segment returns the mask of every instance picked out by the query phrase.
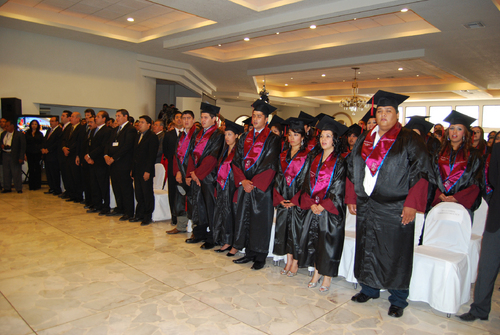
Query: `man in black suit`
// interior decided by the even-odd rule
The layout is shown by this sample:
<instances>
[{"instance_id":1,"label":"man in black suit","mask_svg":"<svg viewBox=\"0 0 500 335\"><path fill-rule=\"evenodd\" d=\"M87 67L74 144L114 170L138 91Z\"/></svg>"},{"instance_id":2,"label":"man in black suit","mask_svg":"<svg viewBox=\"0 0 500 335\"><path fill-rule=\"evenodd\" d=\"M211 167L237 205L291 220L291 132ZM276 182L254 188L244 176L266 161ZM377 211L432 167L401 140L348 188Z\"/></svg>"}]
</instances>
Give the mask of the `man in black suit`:
<instances>
[{"instance_id":1,"label":"man in black suit","mask_svg":"<svg viewBox=\"0 0 500 335\"><path fill-rule=\"evenodd\" d=\"M85 208L87 209L91 207L93 203L92 199L92 195L90 175L90 168L88 163L84 158L87 153L89 145L89 141L91 136L91 133L96 126L95 123L95 111L89 108L85 110L85 122L86 120L85 129L85 136L82 141L82 147L79 153L79 158L81 167L83 184L83 188L85 200Z\"/></svg>"},{"instance_id":2,"label":"man in black suit","mask_svg":"<svg viewBox=\"0 0 500 335\"><path fill-rule=\"evenodd\" d=\"M49 191L44 193L57 195L61 194L60 175L60 169L58 159L58 151L62 134L62 128L59 123L59 116L53 116L50 120L51 129L47 131L44 139L44 143L42 147L42 153L44 156L45 165L47 180L49 187Z\"/></svg>"},{"instance_id":3,"label":"man in black suit","mask_svg":"<svg viewBox=\"0 0 500 335\"><path fill-rule=\"evenodd\" d=\"M495 282L500 269L500 144L496 142L493 146L488 171L488 180L493 189L493 194L489 203L489 208L482 240L477 279L475 284L474 293L474 300L469 311L459 316L463 321L473 321L477 319L484 320L488 320L491 309L492 297L495 286Z\"/></svg>"},{"instance_id":4,"label":"man in black suit","mask_svg":"<svg viewBox=\"0 0 500 335\"><path fill-rule=\"evenodd\" d=\"M24 160L26 149L26 142L24 133L21 132L16 129L15 121L7 120L5 124L6 131L1 134L0 140L2 152L3 178L3 186L4 188L1 193L6 193L11 192L11 186L13 181L16 190L18 193L22 193L22 167Z\"/></svg>"},{"instance_id":5,"label":"man in black suit","mask_svg":"<svg viewBox=\"0 0 500 335\"><path fill-rule=\"evenodd\" d=\"M89 168L92 196L92 208L86 211L89 213L95 213L99 212L99 215L107 215L110 211L109 205L110 201L110 195L109 170L104 158L104 153L106 146L113 131L106 124L109 117L108 113L105 111L100 111L95 118L95 127L92 131L89 141L88 150L84 158L89 166ZM93 118L90 119L92 122Z\"/></svg>"},{"instance_id":6,"label":"man in black suit","mask_svg":"<svg viewBox=\"0 0 500 335\"><path fill-rule=\"evenodd\" d=\"M151 129L157 136L159 143L158 151L156 157L155 163L161 163L163 154L163 144L165 133L164 128L165 130L165 124L163 120L158 120L154 122L154 123L151 127Z\"/></svg>"},{"instance_id":7,"label":"man in black suit","mask_svg":"<svg viewBox=\"0 0 500 335\"><path fill-rule=\"evenodd\" d=\"M82 175L79 157L79 153L81 149L82 143L86 135L85 126L81 125L81 116L79 112L73 112L70 119L71 125L69 136L63 148L64 156L65 154L66 167L68 174L68 184L66 188L66 192L69 196L68 202L72 202L79 203L83 201L83 194Z\"/></svg>"},{"instance_id":8,"label":"man in black suit","mask_svg":"<svg viewBox=\"0 0 500 335\"><path fill-rule=\"evenodd\" d=\"M62 130L62 134L59 140L58 147L59 145L58 154L58 161L61 175L65 190L65 192L58 196L64 199L69 198L69 192L67 193L66 191L70 183L69 178L69 172L66 165L66 157L62 148L65 147L69 137L72 127L70 120L71 118L72 112L68 110L64 110L61 116Z\"/></svg>"},{"instance_id":9,"label":"man in black suit","mask_svg":"<svg viewBox=\"0 0 500 335\"><path fill-rule=\"evenodd\" d=\"M129 115L128 110L121 109L116 112L115 118L118 125L113 131L105 148L104 157L106 163L110 168L111 181L117 206L114 210L107 214L109 216L115 216L119 215L121 221L130 220L134 215L134 192L131 173L133 157L134 143L137 131L132 124L128 121Z\"/></svg>"},{"instance_id":10,"label":"man in black suit","mask_svg":"<svg viewBox=\"0 0 500 335\"><path fill-rule=\"evenodd\" d=\"M137 134L134 146L133 163L132 174L134 181L137 204L135 217L129 220L131 222L137 222L141 221L141 227L151 223L152 214L154 210L154 202L153 179L155 175L155 162L159 144L157 136L150 130L152 121L149 116L144 115L139 118L139 132Z\"/></svg>"},{"instance_id":11,"label":"man in black suit","mask_svg":"<svg viewBox=\"0 0 500 335\"><path fill-rule=\"evenodd\" d=\"M177 225L177 212L181 216L185 216L185 206L186 200L182 201L176 201L176 196L181 196L177 191L177 183L173 172L174 162L178 139L181 133L183 133L184 129L182 117L182 113L178 110L176 110L174 116L175 129L166 132L163 141L163 151L168 163L167 173L168 191L169 202L171 214L171 225Z\"/></svg>"}]
</instances>

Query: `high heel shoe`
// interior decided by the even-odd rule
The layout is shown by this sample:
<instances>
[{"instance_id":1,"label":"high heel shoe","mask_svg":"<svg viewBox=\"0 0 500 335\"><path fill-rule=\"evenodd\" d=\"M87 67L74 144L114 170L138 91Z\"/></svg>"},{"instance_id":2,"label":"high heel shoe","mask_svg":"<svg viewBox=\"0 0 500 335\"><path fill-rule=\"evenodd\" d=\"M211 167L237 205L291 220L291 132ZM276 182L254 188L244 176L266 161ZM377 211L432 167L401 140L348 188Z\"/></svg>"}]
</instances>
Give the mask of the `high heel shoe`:
<instances>
[{"instance_id":1,"label":"high heel shoe","mask_svg":"<svg viewBox=\"0 0 500 335\"><path fill-rule=\"evenodd\" d=\"M234 254L230 252L229 252L225 255L228 257L232 257L236 255L237 251L234 253Z\"/></svg>"},{"instance_id":2,"label":"high heel shoe","mask_svg":"<svg viewBox=\"0 0 500 335\"><path fill-rule=\"evenodd\" d=\"M220 248L216 250L214 250L215 252L220 253L227 251L228 251L233 247L231 246L228 247L224 249Z\"/></svg>"},{"instance_id":3,"label":"high heel shoe","mask_svg":"<svg viewBox=\"0 0 500 335\"><path fill-rule=\"evenodd\" d=\"M328 286L324 286L322 285L319 289L319 290L321 293L325 293L329 291L330 286L326 287Z\"/></svg>"},{"instance_id":4,"label":"high heel shoe","mask_svg":"<svg viewBox=\"0 0 500 335\"><path fill-rule=\"evenodd\" d=\"M286 277L293 277L297 275L297 272L294 273L290 271L287 271L286 275L288 276Z\"/></svg>"},{"instance_id":5,"label":"high heel shoe","mask_svg":"<svg viewBox=\"0 0 500 335\"><path fill-rule=\"evenodd\" d=\"M281 275L286 275L288 271L289 270L282 269L280 272Z\"/></svg>"},{"instance_id":6,"label":"high heel shoe","mask_svg":"<svg viewBox=\"0 0 500 335\"><path fill-rule=\"evenodd\" d=\"M318 280L319 281L314 282L310 281L308 284L308 288L313 288L317 287L317 286L319 282L322 278L321 276Z\"/></svg>"}]
</instances>

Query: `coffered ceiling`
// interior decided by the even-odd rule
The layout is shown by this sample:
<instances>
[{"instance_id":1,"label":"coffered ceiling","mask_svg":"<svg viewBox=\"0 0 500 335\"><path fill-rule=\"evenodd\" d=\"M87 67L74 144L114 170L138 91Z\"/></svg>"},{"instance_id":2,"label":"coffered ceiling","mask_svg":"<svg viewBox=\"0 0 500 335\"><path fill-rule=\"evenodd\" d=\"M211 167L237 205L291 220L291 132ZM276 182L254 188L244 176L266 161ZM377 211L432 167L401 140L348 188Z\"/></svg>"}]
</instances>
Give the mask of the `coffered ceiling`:
<instances>
[{"instance_id":1,"label":"coffered ceiling","mask_svg":"<svg viewBox=\"0 0 500 335\"><path fill-rule=\"evenodd\" d=\"M0 26L43 34L131 51L141 54L189 64L208 80L214 89L206 93L213 95L218 99L252 100L265 82L266 87L279 103L334 103L351 94L351 86L354 75L353 67L358 67L357 74L360 95L370 96L378 89L390 90L410 95L412 100L462 100L500 98L500 0L416 0L397 1L387 0L154 0L0 0Z\"/></svg>"}]
</instances>

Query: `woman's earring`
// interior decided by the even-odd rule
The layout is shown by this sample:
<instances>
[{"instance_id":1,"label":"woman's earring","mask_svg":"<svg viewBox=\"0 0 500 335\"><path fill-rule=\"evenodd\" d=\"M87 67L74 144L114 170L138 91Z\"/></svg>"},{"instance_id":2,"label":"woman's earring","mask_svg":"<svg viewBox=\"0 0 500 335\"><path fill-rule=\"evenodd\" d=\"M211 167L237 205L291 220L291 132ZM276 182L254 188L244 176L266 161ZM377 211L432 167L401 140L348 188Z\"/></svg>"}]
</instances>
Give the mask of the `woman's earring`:
<instances>
[{"instance_id":1,"label":"woman's earring","mask_svg":"<svg viewBox=\"0 0 500 335\"><path fill-rule=\"evenodd\" d=\"M450 140L449 135L447 139L449 142Z\"/></svg>"},{"instance_id":2,"label":"woman's earring","mask_svg":"<svg viewBox=\"0 0 500 335\"><path fill-rule=\"evenodd\" d=\"M462 140L464 143L465 139L465 136L463 136Z\"/></svg>"},{"instance_id":3,"label":"woman's earring","mask_svg":"<svg viewBox=\"0 0 500 335\"><path fill-rule=\"evenodd\" d=\"M304 139L301 140L301 145L304 145Z\"/></svg>"}]
</instances>

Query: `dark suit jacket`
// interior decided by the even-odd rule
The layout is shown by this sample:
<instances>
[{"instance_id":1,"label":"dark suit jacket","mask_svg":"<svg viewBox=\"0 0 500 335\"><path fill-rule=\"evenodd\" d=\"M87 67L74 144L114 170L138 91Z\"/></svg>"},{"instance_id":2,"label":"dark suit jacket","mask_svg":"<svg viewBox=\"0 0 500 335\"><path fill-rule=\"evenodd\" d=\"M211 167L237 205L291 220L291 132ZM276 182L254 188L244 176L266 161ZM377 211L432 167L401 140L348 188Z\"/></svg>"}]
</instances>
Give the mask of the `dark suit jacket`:
<instances>
[{"instance_id":1,"label":"dark suit jacket","mask_svg":"<svg viewBox=\"0 0 500 335\"><path fill-rule=\"evenodd\" d=\"M66 147L68 147L70 151L69 156L68 154L67 158L72 159L76 158L77 155L79 155L82 149L82 143L86 138L86 127L80 124L77 124L74 128L74 129L70 134L66 143L67 143Z\"/></svg>"},{"instance_id":2,"label":"dark suit jacket","mask_svg":"<svg viewBox=\"0 0 500 335\"><path fill-rule=\"evenodd\" d=\"M137 133L137 131L129 121L117 135L119 127L114 128L112 133L106 146L104 154L114 159L114 161L110 168L114 168L124 170L131 170L133 157L134 143ZM118 143L115 146L114 143Z\"/></svg>"},{"instance_id":3,"label":"dark suit jacket","mask_svg":"<svg viewBox=\"0 0 500 335\"><path fill-rule=\"evenodd\" d=\"M490 201L487 219L485 229L488 232L493 233L497 231L500 227L500 162L500 142L493 145L491 156L492 155L490 162L488 174L488 179L490 184L493 188L493 194Z\"/></svg>"},{"instance_id":4,"label":"dark suit jacket","mask_svg":"<svg viewBox=\"0 0 500 335\"><path fill-rule=\"evenodd\" d=\"M149 130L145 132L145 133L140 143L138 143L141 134L139 133L137 134L134 146L133 165L133 175L142 176L146 172L150 173L150 178L153 178L155 175L155 162L159 144L157 135Z\"/></svg>"},{"instance_id":5,"label":"dark suit jacket","mask_svg":"<svg viewBox=\"0 0 500 335\"><path fill-rule=\"evenodd\" d=\"M60 163L64 162L65 158L64 152L63 152L62 148L67 146L72 125L68 124L62 131L62 134L59 140L59 148L58 153L59 161ZM61 126L61 130L64 127L62 126Z\"/></svg>"},{"instance_id":6,"label":"dark suit jacket","mask_svg":"<svg viewBox=\"0 0 500 335\"><path fill-rule=\"evenodd\" d=\"M178 139L177 134L175 129L172 130L167 132L166 131L163 141L163 152L165 156L165 157L168 161L168 176L173 176L173 171L174 159L176 151Z\"/></svg>"},{"instance_id":7,"label":"dark suit jacket","mask_svg":"<svg viewBox=\"0 0 500 335\"><path fill-rule=\"evenodd\" d=\"M57 161L59 153L60 148L60 144L62 133L62 127L58 126L51 134L48 130L44 138L44 142L41 148L47 149L48 153L44 156L45 161ZM50 133L50 138L49 136Z\"/></svg>"},{"instance_id":8,"label":"dark suit jacket","mask_svg":"<svg viewBox=\"0 0 500 335\"><path fill-rule=\"evenodd\" d=\"M21 132L17 130L14 130L11 145L11 153L12 159L20 160L24 160L24 158L26 151L26 142L24 133ZM1 134L0 139L0 144L3 144L3 140L7 133L7 131L5 131ZM3 150L0 151L3 153Z\"/></svg>"},{"instance_id":9,"label":"dark suit jacket","mask_svg":"<svg viewBox=\"0 0 500 335\"><path fill-rule=\"evenodd\" d=\"M104 153L105 149L110 137L113 132L113 130L105 125L104 125L92 136L89 145L88 149L88 153L91 159L94 160L94 166L99 167L106 166L104 158Z\"/></svg>"},{"instance_id":10,"label":"dark suit jacket","mask_svg":"<svg viewBox=\"0 0 500 335\"><path fill-rule=\"evenodd\" d=\"M163 153L163 142L165 135L165 131L160 132L162 133L157 134L158 142L159 140L159 145L157 154L156 159L156 163L161 163L161 161Z\"/></svg>"}]
</instances>

